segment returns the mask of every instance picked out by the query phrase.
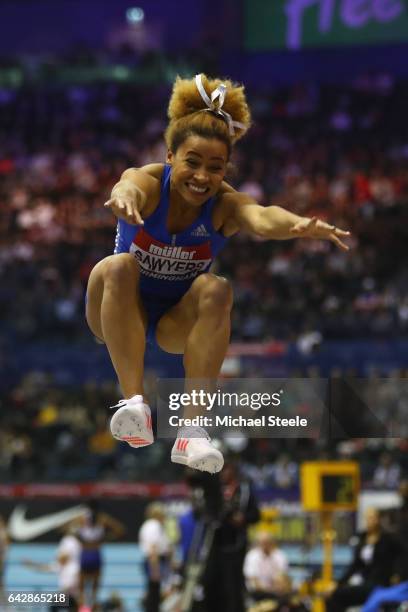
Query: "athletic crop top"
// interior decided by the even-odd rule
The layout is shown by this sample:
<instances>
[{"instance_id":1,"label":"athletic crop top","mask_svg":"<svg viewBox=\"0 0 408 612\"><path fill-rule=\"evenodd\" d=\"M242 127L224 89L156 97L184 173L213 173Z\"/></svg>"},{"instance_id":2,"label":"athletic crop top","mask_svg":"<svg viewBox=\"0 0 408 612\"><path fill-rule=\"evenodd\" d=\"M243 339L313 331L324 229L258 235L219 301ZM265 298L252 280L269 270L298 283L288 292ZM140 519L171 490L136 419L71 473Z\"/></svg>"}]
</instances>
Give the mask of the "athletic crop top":
<instances>
[{"instance_id":1,"label":"athletic crop top","mask_svg":"<svg viewBox=\"0 0 408 612\"><path fill-rule=\"evenodd\" d=\"M92 543L97 543L101 542L104 538L105 534L105 529L103 525L93 524L95 525L89 524L83 526L79 529L77 534L79 538L82 542L91 544Z\"/></svg>"},{"instance_id":2,"label":"athletic crop top","mask_svg":"<svg viewBox=\"0 0 408 612\"><path fill-rule=\"evenodd\" d=\"M203 205L199 216L194 223L183 231L176 234L170 234L166 226L169 204L171 166L165 164L161 182L160 200L156 209L144 222L144 226L134 226L121 219L118 220L114 254L129 252L134 254L139 263L141 272L140 287L141 292L170 299L180 297L188 290L195 278L209 269L213 260L228 239L215 230L212 223L212 213L216 198L209 198Z\"/></svg>"}]
</instances>

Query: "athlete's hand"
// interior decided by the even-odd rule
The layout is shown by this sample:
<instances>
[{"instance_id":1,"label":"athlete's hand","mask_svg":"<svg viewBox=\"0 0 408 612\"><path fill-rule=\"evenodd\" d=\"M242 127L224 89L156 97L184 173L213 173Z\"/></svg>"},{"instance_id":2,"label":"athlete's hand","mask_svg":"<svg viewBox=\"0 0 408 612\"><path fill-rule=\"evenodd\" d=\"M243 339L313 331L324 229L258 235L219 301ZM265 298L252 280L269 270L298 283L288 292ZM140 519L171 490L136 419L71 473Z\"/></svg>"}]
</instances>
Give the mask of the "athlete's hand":
<instances>
[{"instance_id":1,"label":"athlete's hand","mask_svg":"<svg viewBox=\"0 0 408 612\"><path fill-rule=\"evenodd\" d=\"M317 219L315 216L310 219L303 219L297 223L290 231L293 236L317 239L324 239L332 241L336 246L345 251L349 251L349 246L342 240L350 236L350 232L342 230L334 226Z\"/></svg>"},{"instance_id":2,"label":"athlete's hand","mask_svg":"<svg viewBox=\"0 0 408 612\"><path fill-rule=\"evenodd\" d=\"M134 198L127 195L123 196L118 195L118 196L113 197L104 203L104 207L111 209L114 215L132 225L143 225L144 222L138 209L138 203L137 198Z\"/></svg>"}]
</instances>

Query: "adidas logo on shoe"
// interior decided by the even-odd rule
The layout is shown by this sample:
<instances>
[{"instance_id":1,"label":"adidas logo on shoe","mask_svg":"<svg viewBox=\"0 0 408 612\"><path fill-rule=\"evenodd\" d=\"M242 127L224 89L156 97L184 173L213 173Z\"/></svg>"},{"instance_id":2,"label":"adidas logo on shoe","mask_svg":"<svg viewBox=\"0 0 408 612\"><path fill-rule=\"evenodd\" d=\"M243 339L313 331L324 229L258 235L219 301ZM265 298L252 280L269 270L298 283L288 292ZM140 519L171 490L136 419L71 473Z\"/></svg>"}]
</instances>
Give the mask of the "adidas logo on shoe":
<instances>
[{"instance_id":1,"label":"adidas logo on shoe","mask_svg":"<svg viewBox=\"0 0 408 612\"><path fill-rule=\"evenodd\" d=\"M176 440L176 449L183 452L186 450L188 443L189 445L189 441L188 439L178 438Z\"/></svg>"},{"instance_id":2,"label":"adidas logo on shoe","mask_svg":"<svg viewBox=\"0 0 408 612\"><path fill-rule=\"evenodd\" d=\"M193 231L191 233L192 236L203 237L208 237L211 235L210 234L207 230L204 224L201 224Z\"/></svg>"},{"instance_id":3,"label":"adidas logo on shoe","mask_svg":"<svg viewBox=\"0 0 408 612\"><path fill-rule=\"evenodd\" d=\"M171 452L171 459L173 463L181 464L197 470L208 472L213 474L221 471L224 463L223 457L220 451L214 447L208 435L202 430L207 437L192 437L188 438L182 437L177 437ZM190 434L193 436L197 431L193 429Z\"/></svg>"}]
</instances>

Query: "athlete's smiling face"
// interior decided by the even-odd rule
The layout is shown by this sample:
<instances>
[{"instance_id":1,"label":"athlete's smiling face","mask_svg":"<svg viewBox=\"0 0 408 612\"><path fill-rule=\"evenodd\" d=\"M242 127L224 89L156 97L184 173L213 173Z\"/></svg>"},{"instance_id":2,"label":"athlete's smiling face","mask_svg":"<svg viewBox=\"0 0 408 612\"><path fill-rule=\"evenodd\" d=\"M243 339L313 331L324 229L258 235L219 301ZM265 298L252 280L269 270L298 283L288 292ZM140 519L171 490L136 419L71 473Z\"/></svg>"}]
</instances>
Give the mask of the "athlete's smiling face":
<instances>
[{"instance_id":1,"label":"athlete's smiling face","mask_svg":"<svg viewBox=\"0 0 408 612\"><path fill-rule=\"evenodd\" d=\"M209 198L215 195L219 190L227 170L228 154L227 144L216 138L207 139L196 135L191 135L178 148L176 152L168 152L167 160L172 166L172 187L187 205L200 206Z\"/></svg>"}]
</instances>

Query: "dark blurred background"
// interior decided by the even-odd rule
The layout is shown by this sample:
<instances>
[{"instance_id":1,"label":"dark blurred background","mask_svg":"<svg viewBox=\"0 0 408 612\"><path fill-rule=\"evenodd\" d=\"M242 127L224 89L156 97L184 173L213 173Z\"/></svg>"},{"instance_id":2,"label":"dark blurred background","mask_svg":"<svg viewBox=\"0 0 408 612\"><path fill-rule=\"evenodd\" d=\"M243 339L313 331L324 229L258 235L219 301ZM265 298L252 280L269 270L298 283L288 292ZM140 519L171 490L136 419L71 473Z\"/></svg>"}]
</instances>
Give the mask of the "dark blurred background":
<instances>
[{"instance_id":1,"label":"dark blurred background","mask_svg":"<svg viewBox=\"0 0 408 612\"><path fill-rule=\"evenodd\" d=\"M408 126L406 118L408 95L408 15L405 1L360 3L241 0L185 0L140 2L79 0L3 0L0 6L0 260L0 477L2 484L101 481L181 481L181 473L169 460L169 444L162 440L138 453L112 439L107 431L108 409L120 396L105 348L95 344L84 320L84 295L88 276L95 263L113 251L116 219L102 206L123 169L165 159L163 137L168 99L175 75L192 76L199 71L244 82L253 115L253 127L235 150L230 181L235 187L250 193L262 204L279 204L302 215L317 215L353 232L351 252L343 254L330 244L311 241L260 242L244 235L232 239L217 261L216 270L232 280L235 293L231 352L224 365L224 374L245 377L327 377L340 375L395 379L395 402L402 422L408 410L406 394L402 393L408 365L408 212ZM296 501L300 462L315 458L352 458L360 461L364 487L396 491L407 470L407 431L402 428L398 439L258 440L224 443L231 453L240 453L242 471L264 491L290 491ZM164 354L147 355L147 386L153 395L156 377L177 374Z\"/></svg>"},{"instance_id":2,"label":"dark blurred background","mask_svg":"<svg viewBox=\"0 0 408 612\"><path fill-rule=\"evenodd\" d=\"M218 259L217 270L232 280L235 292L231 356L226 360L225 371L236 376L327 376L341 372L359 376L392 376L403 380L408 362L407 237L408 159L406 42L408 31L405 4L396 2L393 9L368 1L364 12L338 1L334 14L324 14L324 2L301 9L302 3L180 1L173 3L154 1L135 7L126 2L18 1L1 3L2 23L7 24L0 42L0 220L0 346L2 414L0 465L5 478L71 478L113 475L123 457L138 464L111 440L102 440L108 407L119 395L105 348L95 344L84 321L84 294L89 272L97 261L112 252L116 220L102 205L124 168L164 159L163 131L169 94L175 74L192 75L200 71L244 81L253 114L253 128L235 151L230 182L265 204L278 203L302 215L317 215L353 232L351 253L344 254L329 244L309 241L259 242L243 235L233 239ZM155 376L174 373L165 354L147 355L148 383L154 385ZM49 446L41 441L49 440L55 454L55 463L44 471ZM275 459L278 443L270 441L269 459Z\"/></svg>"}]
</instances>

